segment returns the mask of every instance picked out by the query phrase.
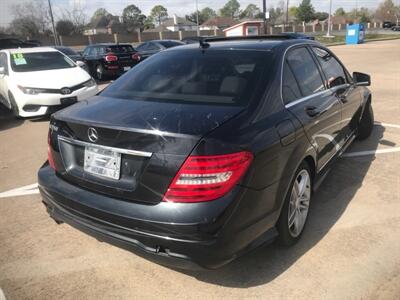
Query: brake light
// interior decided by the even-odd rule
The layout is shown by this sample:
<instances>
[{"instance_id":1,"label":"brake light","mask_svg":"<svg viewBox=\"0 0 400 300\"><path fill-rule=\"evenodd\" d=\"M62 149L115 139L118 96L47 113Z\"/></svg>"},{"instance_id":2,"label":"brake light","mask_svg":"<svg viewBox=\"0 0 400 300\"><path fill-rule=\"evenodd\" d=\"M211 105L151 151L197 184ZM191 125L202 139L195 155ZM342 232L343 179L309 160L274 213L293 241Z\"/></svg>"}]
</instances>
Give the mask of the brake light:
<instances>
[{"instance_id":1,"label":"brake light","mask_svg":"<svg viewBox=\"0 0 400 300\"><path fill-rule=\"evenodd\" d=\"M49 129L48 136L48 149L47 147L48 160L49 164L52 169L56 170L56 168L54 160L52 153L51 146L51 132Z\"/></svg>"},{"instance_id":2,"label":"brake light","mask_svg":"<svg viewBox=\"0 0 400 300\"><path fill-rule=\"evenodd\" d=\"M132 59L138 61L142 60L141 59L141 55L138 53L136 53L132 55Z\"/></svg>"},{"instance_id":3,"label":"brake light","mask_svg":"<svg viewBox=\"0 0 400 300\"><path fill-rule=\"evenodd\" d=\"M231 154L210 156L189 156L180 169L174 178L165 195L163 201L172 202L201 202L214 200L223 196L231 190L246 172L254 156L249 152L243 151Z\"/></svg>"},{"instance_id":4,"label":"brake light","mask_svg":"<svg viewBox=\"0 0 400 300\"><path fill-rule=\"evenodd\" d=\"M118 57L112 53L108 53L110 54L106 54L105 59L107 62L111 62L119 60L118 59Z\"/></svg>"}]
</instances>

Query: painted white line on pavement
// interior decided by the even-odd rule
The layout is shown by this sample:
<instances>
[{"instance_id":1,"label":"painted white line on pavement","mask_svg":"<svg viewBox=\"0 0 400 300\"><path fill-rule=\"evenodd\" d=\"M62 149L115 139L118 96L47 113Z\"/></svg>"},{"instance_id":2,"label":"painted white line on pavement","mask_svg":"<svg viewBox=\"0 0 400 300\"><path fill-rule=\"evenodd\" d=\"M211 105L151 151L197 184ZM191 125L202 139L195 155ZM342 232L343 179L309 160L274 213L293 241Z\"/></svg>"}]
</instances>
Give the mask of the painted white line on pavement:
<instances>
[{"instance_id":1,"label":"painted white line on pavement","mask_svg":"<svg viewBox=\"0 0 400 300\"><path fill-rule=\"evenodd\" d=\"M400 147L395 147L394 148L386 149L382 149L365 151L353 152L345 153L341 156L344 157L354 157L371 155L389 153L400 152Z\"/></svg>"},{"instance_id":2,"label":"painted white line on pavement","mask_svg":"<svg viewBox=\"0 0 400 300\"><path fill-rule=\"evenodd\" d=\"M38 184L36 183L17 188L7 191L0 193L0 198L12 197L19 196L29 195L33 194L37 194L39 193Z\"/></svg>"},{"instance_id":3,"label":"painted white line on pavement","mask_svg":"<svg viewBox=\"0 0 400 300\"><path fill-rule=\"evenodd\" d=\"M4 294L4 293L0 287L0 300L6 300L6 298Z\"/></svg>"},{"instance_id":4,"label":"painted white line on pavement","mask_svg":"<svg viewBox=\"0 0 400 300\"><path fill-rule=\"evenodd\" d=\"M400 130L400 125L387 123L378 122L374 122L375 125L379 125L385 127L399 128Z\"/></svg>"}]
</instances>

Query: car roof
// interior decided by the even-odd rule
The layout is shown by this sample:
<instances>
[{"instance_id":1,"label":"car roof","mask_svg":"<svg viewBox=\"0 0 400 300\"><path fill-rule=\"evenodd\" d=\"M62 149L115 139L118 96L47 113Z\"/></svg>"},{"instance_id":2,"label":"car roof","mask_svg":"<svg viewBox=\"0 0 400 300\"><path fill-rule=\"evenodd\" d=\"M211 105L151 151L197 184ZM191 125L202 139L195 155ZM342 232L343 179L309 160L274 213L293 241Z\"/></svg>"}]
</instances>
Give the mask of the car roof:
<instances>
[{"instance_id":1,"label":"car roof","mask_svg":"<svg viewBox=\"0 0 400 300\"><path fill-rule=\"evenodd\" d=\"M282 39L264 38L260 37L262 38L242 39L216 39L214 42L213 39L205 40L210 46L205 49L234 50L234 49L241 50L271 50L278 47L285 49L293 45L300 44L314 44L319 45L321 44L313 40L303 39ZM200 44L194 43L172 48L168 51L176 51L186 49L198 48Z\"/></svg>"},{"instance_id":2,"label":"car roof","mask_svg":"<svg viewBox=\"0 0 400 300\"><path fill-rule=\"evenodd\" d=\"M87 47L100 46L132 46L131 44L127 43L99 43L95 44L92 44Z\"/></svg>"},{"instance_id":3,"label":"car roof","mask_svg":"<svg viewBox=\"0 0 400 300\"><path fill-rule=\"evenodd\" d=\"M23 48L5 49L1 50L4 51L11 53L11 54L16 53L31 53L50 52L57 52L59 51L51 47L33 47L31 48Z\"/></svg>"}]
</instances>

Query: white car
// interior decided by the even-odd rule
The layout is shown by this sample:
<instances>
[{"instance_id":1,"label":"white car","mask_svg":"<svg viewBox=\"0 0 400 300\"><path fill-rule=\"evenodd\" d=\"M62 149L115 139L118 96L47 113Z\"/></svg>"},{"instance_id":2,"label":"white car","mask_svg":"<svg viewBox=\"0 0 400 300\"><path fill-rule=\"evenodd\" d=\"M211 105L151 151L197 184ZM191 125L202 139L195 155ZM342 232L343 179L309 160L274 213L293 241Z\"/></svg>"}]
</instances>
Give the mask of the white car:
<instances>
[{"instance_id":1,"label":"white car","mask_svg":"<svg viewBox=\"0 0 400 300\"><path fill-rule=\"evenodd\" d=\"M6 49L0 51L0 101L8 108L13 111L14 115L22 117L28 117L46 115L81 100L84 100L94 95L99 91L96 83L89 74L65 55L53 48L46 47Z\"/></svg>"}]
</instances>

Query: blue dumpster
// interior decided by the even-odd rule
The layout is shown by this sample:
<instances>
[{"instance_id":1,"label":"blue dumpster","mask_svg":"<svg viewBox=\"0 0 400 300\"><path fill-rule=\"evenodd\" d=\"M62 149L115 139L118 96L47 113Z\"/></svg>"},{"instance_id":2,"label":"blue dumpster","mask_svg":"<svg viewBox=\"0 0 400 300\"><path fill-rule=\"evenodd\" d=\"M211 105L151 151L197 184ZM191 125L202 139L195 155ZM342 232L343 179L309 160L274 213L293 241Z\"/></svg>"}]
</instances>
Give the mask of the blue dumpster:
<instances>
[{"instance_id":1,"label":"blue dumpster","mask_svg":"<svg viewBox=\"0 0 400 300\"><path fill-rule=\"evenodd\" d=\"M353 24L351 25L347 25L346 34L346 44L359 44L364 43L365 35L365 28L363 24Z\"/></svg>"}]
</instances>

